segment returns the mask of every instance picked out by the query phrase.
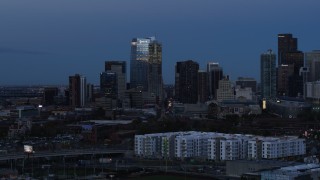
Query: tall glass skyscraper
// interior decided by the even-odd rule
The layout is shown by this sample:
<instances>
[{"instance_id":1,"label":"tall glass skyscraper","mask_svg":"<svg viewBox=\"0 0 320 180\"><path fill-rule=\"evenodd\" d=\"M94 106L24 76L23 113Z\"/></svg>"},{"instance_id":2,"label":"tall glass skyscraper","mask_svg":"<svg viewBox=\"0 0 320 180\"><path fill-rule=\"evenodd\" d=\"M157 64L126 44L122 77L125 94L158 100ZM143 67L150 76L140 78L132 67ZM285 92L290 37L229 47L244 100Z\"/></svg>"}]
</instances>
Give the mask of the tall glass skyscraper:
<instances>
[{"instance_id":1,"label":"tall glass skyscraper","mask_svg":"<svg viewBox=\"0 0 320 180\"><path fill-rule=\"evenodd\" d=\"M131 55L130 78L130 88L142 87L143 91L146 91L159 98L162 99L162 90L163 86L162 77L162 44L157 41L154 36L149 38L134 38L131 43Z\"/></svg>"},{"instance_id":2,"label":"tall glass skyscraper","mask_svg":"<svg viewBox=\"0 0 320 180\"><path fill-rule=\"evenodd\" d=\"M209 76L208 80L209 88L209 93L210 99L216 99L217 95L216 91L217 91L219 85L219 81L223 79L223 71L222 67L219 66L219 63L213 62L209 62L207 65L207 71Z\"/></svg>"},{"instance_id":3,"label":"tall glass skyscraper","mask_svg":"<svg viewBox=\"0 0 320 180\"><path fill-rule=\"evenodd\" d=\"M106 61L105 64L105 72L112 72L116 73L117 81L116 80L117 92L117 100L118 98L121 102L124 98L124 96L126 88L126 82L127 84L126 77L126 62L124 61Z\"/></svg>"},{"instance_id":4,"label":"tall glass skyscraper","mask_svg":"<svg viewBox=\"0 0 320 180\"><path fill-rule=\"evenodd\" d=\"M70 95L69 104L75 107L84 107L86 104L87 99L86 92L87 90L86 77L82 76L78 74L73 75L75 76L69 76L69 91Z\"/></svg>"},{"instance_id":5,"label":"tall glass skyscraper","mask_svg":"<svg viewBox=\"0 0 320 180\"><path fill-rule=\"evenodd\" d=\"M276 55L271 51L273 50L269 50L265 53L261 54L260 64L261 80L261 92L262 98L264 98L268 99L276 97Z\"/></svg>"},{"instance_id":6,"label":"tall glass skyscraper","mask_svg":"<svg viewBox=\"0 0 320 180\"><path fill-rule=\"evenodd\" d=\"M175 99L182 103L191 104L196 104L198 100L198 75L199 65L196 61L188 60L186 61L177 62L175 68Z\"/></svg>"}]
</instances>

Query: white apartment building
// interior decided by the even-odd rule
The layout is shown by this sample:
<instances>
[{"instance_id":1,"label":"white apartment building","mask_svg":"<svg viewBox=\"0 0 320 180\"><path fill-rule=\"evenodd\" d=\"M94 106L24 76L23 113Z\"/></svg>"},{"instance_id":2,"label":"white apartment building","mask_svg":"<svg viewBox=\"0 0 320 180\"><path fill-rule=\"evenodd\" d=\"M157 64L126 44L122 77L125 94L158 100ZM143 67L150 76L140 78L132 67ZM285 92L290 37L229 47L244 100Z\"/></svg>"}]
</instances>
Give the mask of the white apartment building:
<instances>
[{"instance_id":1,"label":"white apartment building","mask_svg":"<svg viewBox=\"0 0 320 180\"><path fill-rule=\"evenodd\" d=\"M135 136L135 156L154 158L176 158L180 159L189 158L197 158L220 161L244 159L274 159L291 156L304 155L306 152L305 140L294 136L282 137L266 137L249 135L235 134L227 134L211 132L197 132L192 131L188 132L178 132L164 133L140 135Z\"/></svg>"},{"instance_id":2,"label":"white apartment building","mask_svg":"<svg viewBox=\"0 0 320 180\"><path fill-rule=\"evenodd\" d=\"M212 134L213 133L198 132L194 132L187 135L183 135L183 134L180 135L175 137L175 144L174 142L175 148L175 157L180 158L185 158L198 157L206 159L207 157L208 144L208 140Z\"/></svg>"}]
</instances>

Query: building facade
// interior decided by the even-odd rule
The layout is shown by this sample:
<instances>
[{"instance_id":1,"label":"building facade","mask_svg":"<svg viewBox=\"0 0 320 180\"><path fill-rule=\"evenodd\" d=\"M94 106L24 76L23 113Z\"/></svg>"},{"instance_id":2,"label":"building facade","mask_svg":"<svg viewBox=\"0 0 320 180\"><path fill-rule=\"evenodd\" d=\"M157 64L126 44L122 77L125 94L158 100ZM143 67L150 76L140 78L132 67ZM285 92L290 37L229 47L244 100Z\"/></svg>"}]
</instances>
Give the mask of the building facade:
<instances>
[{"instance_id":1,"label":"building facade","mask_svg":"<svg viewBox=\"0 0 320 180\"><path fill-rule=\"evenodd\" d=\"M223 71L222 67L219 66L219 63L213 62L209 62L207 65L208 78L209 92L210 99L217 99L217 92L216 92L219 87L219 82L222 78L223 80Z\"/></svg>"},{"instance_id":2,"label":"building facade","mask_svg":"<svg viewBox=\"0 0 320 180\"><path fill-rule=\"evenodd\" d=\"M294 74L294 66L291 64L283 64L279 66L278 67L277 85L277 94L280 96L288 96L289 92L289 78L293 76Z\"/></svg>"},{"instance_id":3,"label":"building facade","mask_svg":"<svg viewBox=\"0 0 320 180\"><path fill-rule=\"evenodd\" d=\"M269 50L265 53L261 54L260 61L260 70L261 76L260 74L261 80L261 94L262 98L266 98L267 99L276 97L276 55L271 51L273 50Z\"/></svg>"},{"instance_id":4,"label":"building facade","mask_svg":"<svg viewBox=\"0 0 320 180\"><path fill-rule=\"evenodd\" d=\"M112 72L116 74L116 82L117 88L116 86L117 92L117 99L121 101L124 97L124 92L125 94L127 80L126 79L126 62L124 61L106 61L105 64L105 72Z\"/></svg>"},{"instance_id":5,"label":"building facade","mask_svg":"<svg viewBox=\"0 0 320 180\"><path fill-rule=\"evenodd\" d=\"M86 77L82 76L78 74L73 75L75 76L69 76L69 105L73 106L74 107L84 107L86 104L86 82Z\"/></svg>"},{"instance_id":6,"label":"building facade","mask_svg":"<svg viewBox=\"0 0 320 180\"><path fill-rule=\"evenodd\" d=\"M142 87L142 90L148 92L153 95L158 97L158 99L163 99L163 91L162 68L162 44L157 41L154 36L149 38L134 38L131 43L131 51L130 82L130 88L138 88Z\"/></svg>"},{"instance_id":7,"label":"building facade","mask_svg":"<svg viewBox=\"0 0 320 180\"><path fill-rule=\"evenodd\" d=\"M282 64L288 64L285 55L289 52L296 52L298 48L297 43L298 40L291 35L293 34L278 34L278 66L280 66Z\"/></svg>"},{"instance_id":8,"label":"building facade","mask_svg":"<svg viewBox=\"0 0 320 180\"><path fill-rule=\"evenodd\" d=\"M279 34L278 37L278 67L285 65L292 65L293 67L293 74L291 75L287 74L282 76L287 78L282 79L282 80L286 79L287 82L279 81L277 86L282 88L285 87L283 84L287 84L289 85L285 90L281 89L278 89L278 95L282 96L297 97L302 96L303 92L303 79L301 75L300 74L300 70L304 65L304 56L303 52L299 51L298 50L298 42L297 38L293 38L291 34ZM280 71L281 71L280 67L279 69L278 74L282 73L285 71L279 72Z\"/></svg>"},{"instance_id":9,"label":"building facade","mask_svg":"<svg viewBox=\"0 0 320 180\"><path fill-rule=\"evenodd\" d=\"M199 70L198 73L198 102L203 103L207 101L208 101L209 97L209 96L208 89L209 91L208 82L208 73L205 71L203 71Z\"/></svg>"},{"instance_id":10,"label":"building facade","mask_svg":"<svg viewBox=\"0 0 320 180\"><path fill-rule=\"evenodd\" d=\"M235 93L233 88L231 82L228 77L227 77L223 78L223 79L219 81L219 88L217 90L217 101L234 100L235 96Z\"/></svg>"},{"instance_id":11,"label":"building facade","mask_svg":"<svg viewBox=\"0 0 320 180\"><path fill-rule=\"evenodd\" d=\"M320 80L320 50L316 50L311 52L306 52L305 55L305 63L307 68L309 68L309 74L308 72L307 82L311 82L318 81Z\"/></svg>"},{"instance_id":12,"label":"building facade","mask_svg":"<svg viewBox=\"0 0 320 180\"><path fill-rule=\"evenodd\" d=\"M229 134L210 132L202 132L191 131L187 132L174 132L139 135L135 135L135 146L134 151L136 156L148 158L155 158L159 159L166 158L176 158L182 160L186 158L194 158L220 161L246 159L276 159L286 157L303 155L306 154L306 148L305 139L299 138L294 136L276 137L266 137L250 135L236 134Z\"/></svg>"},{"instance_id":13,"label":"building facade","mask_svg":"<svg viewBox=\"0 0 320 180\"><path fill-rule=\"evenodd\" d=\"M190 60L186 61L177 62L175 68L175 99L182 103L193 104L197 103L198 99L198 75L199 65L197 62Z\"/></svg>"},{"instance_id":14,"label":"building facade","mask_svg":"<svg viewBox=\"0 0 320 180\"><path fill-rule=\"evenodd\" d=\"M251 88L252 92L255 93L256 93L257 89L257 82L254 78L244 77L239 77L236 81L236 86L240 86L243 89L247 88Z\"/></svg>"}]
</instances>

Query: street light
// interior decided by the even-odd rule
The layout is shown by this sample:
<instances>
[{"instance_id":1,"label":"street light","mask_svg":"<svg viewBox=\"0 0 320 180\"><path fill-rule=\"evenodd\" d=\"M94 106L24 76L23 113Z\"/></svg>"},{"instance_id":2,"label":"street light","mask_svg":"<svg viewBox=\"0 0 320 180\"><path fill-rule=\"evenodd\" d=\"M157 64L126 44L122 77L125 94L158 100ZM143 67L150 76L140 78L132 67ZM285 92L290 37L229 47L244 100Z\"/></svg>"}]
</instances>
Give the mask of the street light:
<instances>
[{"instance_id":1,"label":"street light","mask_svg":"<svg viewBox=\"0 0 320 180\"><path fill-rule=\"evenodd\" d=\"M29 145L24 145L24 151L27 155L27 159L29 162L29 157L31 153L32 155L36 152L34 151L33 150L33 146ZM33 161L34 155L32 158L32 178L33 176ZM24 160L23 162L23 169L24 167Z\"/></svg>"}]
</instances>

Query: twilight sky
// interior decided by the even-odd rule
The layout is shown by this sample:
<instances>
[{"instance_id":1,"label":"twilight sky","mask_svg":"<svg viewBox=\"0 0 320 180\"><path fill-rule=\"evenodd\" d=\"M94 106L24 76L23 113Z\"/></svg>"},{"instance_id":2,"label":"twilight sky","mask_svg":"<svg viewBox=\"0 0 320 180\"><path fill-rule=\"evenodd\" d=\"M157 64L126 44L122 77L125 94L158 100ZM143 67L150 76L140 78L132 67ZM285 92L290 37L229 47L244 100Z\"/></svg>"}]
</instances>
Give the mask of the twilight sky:
<instances>
[{"instance_id":1,"label":"twilight sky","mask_svg":"<svg viewBox=\"0 0 320 180\"><path fill-rule=\"evenodd\" d=\"M253 77L260 81L259 69L260 63L260 54L271 48L277 53L277 33L291 33L298 38L298 46L300 50L305 51L320 49L320 0L314 0L203 0L64 0L0 0L0 85L67 84L69 75L77 73L85 75L88 82L99 84L99 73L104 70L104 60L125 60L129 70L130 50L130 40L135 37L143 37L156 36L163 46L163 76L165 84L174 83L174 68L175 62L191 59L196 61L200 64L200 68L204 69L208 61L220 62L225 74L229 74L233 80L240 76Z\"/></svg>"}]
</instances>

